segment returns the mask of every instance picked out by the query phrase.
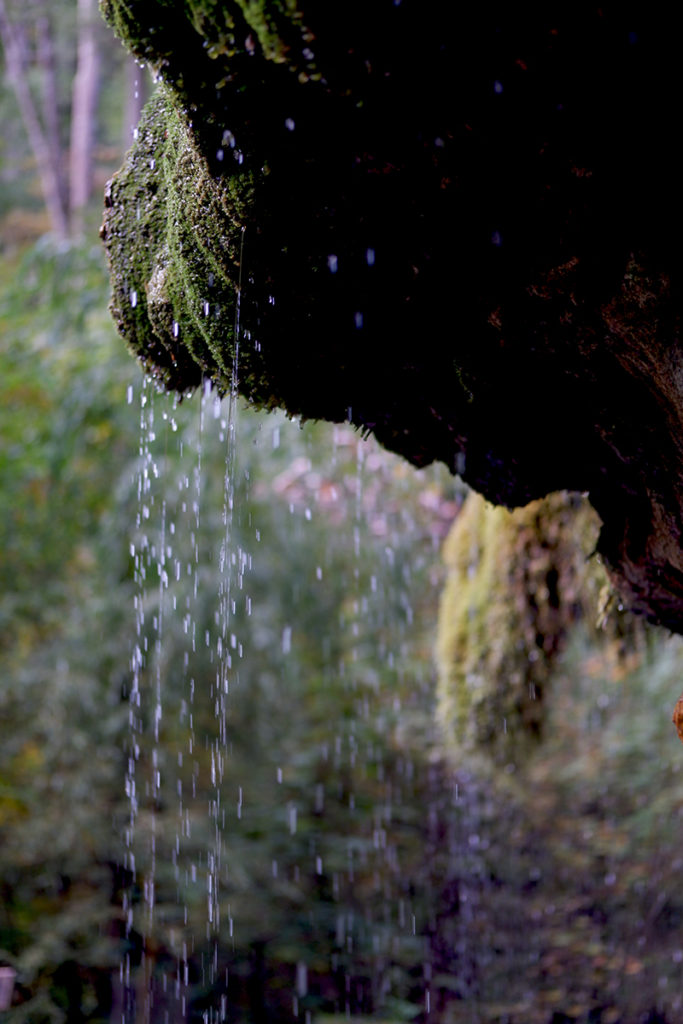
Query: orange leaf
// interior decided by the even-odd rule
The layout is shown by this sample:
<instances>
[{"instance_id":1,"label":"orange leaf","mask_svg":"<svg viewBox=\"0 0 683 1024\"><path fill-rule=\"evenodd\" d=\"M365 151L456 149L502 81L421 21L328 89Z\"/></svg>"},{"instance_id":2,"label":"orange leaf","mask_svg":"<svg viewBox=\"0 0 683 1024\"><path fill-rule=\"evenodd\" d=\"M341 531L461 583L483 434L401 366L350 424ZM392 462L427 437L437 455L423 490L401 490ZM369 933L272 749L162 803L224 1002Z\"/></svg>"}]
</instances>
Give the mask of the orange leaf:
<instances>
[{"instance_id":1,"label":"orange leaf","mask_svg":"<svg viewBox=\"0 0 683 1024\"><path fill-rule=\"evenodd\" d=\"M683 693L676 703L673 714L672 719L677 731L678 735L683 743Z\"/></svg>"}]
</instances>

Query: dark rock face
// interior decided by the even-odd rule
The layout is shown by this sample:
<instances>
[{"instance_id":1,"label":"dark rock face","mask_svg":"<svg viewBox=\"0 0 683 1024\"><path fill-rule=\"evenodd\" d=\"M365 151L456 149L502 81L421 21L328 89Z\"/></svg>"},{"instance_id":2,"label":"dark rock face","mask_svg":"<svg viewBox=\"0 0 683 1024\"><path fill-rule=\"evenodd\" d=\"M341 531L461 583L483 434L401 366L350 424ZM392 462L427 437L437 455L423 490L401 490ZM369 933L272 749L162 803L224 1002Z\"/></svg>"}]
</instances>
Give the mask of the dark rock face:
<instances>
[{"instance_id":1,"label":"dark rock face","mask_svg":"<svg viewBox=\"0 0 683 1024\"><path fill-rule=\"evenodd\" d=\"M157 69L165 85L140 126L138 142L109 190L103 230L112 268L114 314L124 338L166 386L184 393L207 377L264 407L279 405L304 418L349 419L419 466L440 459L493 502L514 507L561 488L588 492L604 523L599 546L631 608L683 632L683 352L681 346L680 190L676 138L681 91L674 25L626 5L574 6L533 19L502 3L475 14L436 0L299 0L193 0L101 0L105 16L131 49Z\"/></svg>"}]
</instances>

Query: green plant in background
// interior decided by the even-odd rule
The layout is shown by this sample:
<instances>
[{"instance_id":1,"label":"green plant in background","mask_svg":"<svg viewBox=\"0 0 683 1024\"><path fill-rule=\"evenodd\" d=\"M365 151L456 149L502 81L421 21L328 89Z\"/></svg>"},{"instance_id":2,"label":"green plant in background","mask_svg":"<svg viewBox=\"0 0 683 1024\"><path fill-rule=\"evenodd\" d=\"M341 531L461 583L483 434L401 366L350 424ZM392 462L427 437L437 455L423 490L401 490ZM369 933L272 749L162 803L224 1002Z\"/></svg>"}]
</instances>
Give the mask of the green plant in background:
<instances>
[{"instance_id":1,"label":"green plant in background","mask_svg":"<svg viewBox=\"0 0 683 1024\"><path fill-rule=\"evenodd\" d=\"M116 526L117 513L128 516L112 486L134 453L135 428L126 422L125 394L134 374L114 346L102 301L105 285L100 253L78 247L54 248L46 242L2 266L0 314L3 323L2 370L0 382L0 575L0 656L3 765L0 780L2 910L0 914L0 947L18 969L18 991L27 999L27 1019L57 1019L58 1012L75 1013L74 1003L94 1011L105 999L119 954L111 940L119 910L111 903L116 857L116 840L110 817L120 799L122 706L121 687L127 669L119 654L126 647L129 571L125 525Z\"/></svg>"}]
</instances>

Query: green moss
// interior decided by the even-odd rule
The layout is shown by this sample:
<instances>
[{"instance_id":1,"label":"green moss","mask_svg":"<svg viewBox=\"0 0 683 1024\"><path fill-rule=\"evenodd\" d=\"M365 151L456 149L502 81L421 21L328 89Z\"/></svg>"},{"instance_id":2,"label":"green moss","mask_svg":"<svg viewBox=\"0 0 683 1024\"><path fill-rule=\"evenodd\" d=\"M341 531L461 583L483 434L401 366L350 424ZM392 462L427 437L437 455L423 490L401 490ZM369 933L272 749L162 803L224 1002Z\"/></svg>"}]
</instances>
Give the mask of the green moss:
<instances>
[{"instance_id":1,"label":"green moss","mask_svg":"<svg viewBox=\"0 0 683 1024\"><path fill-rule=\"evenodd\" d=\"M253 173L239 169L216 180L193 142L192 133L162 88L146 109L138 129L137 142L122 168L109 185L103 235L109 258L113 285L111 309L119 330L137 357L165 386L182 392L194 388L203 377L209 377L221 391L231 388L238 323L238 297L241 279L240 264L244 240L252 221ZM240 353L240 376L255 402L270 406L270 388L265 379L258 352L243 338Z\"/></svg>"},{"instance_id":2,"label":"green moss","mask_svg":"<svg viewBox=\"0 0 683 1024\"><path fill-rule=\"evenodd\" d=\"M222 0L186 0L187 16L198 33L207 38L224 36L226 39L234 35L235 25L234 18L230 12L229 5Z\"/></svg>"},{"instance_id":3,"label":"green moss","mask_svg":"<svg viewBox=\"0 0 683 1024\"><path fill-rule=\"evenodd\" d=\"M289 62L291 55L297 63L306 40L307 33L302 24L302 16L297 0L236 0L247 22L257 37L265 57L278 63Z\"/></svg>"},{"instance_id":4,"label":"green moss","mask_svg":"<svg viewBox=\"0 0 683 1024\"><path fill-rule=\"evenodd\" d=\"M264 97L283 103L282 79L296 81L286 68L275 68L290 50L303 68L306 31L294 1L223 3L216 0L188 0L183 6L160 0L100 0L103 15L129 49L156 70L163 81L158 96L145 109L135 144L109 187L103 229L113 284L112 312L122 335L147 370L167 388L187 392L208 376L222 391L233 385L238 315L253 330L261 321L270 290L268 275L258 263L257 251L263 224L256 219L257 194L269 171L266 158L254 144L254 133L269 115ZM242 330L239 348L239 389L251 402L264 407L287 406L266 372L258 344ZM261 80L263 66L277 78L268 88ZM230 81L229 106L222 106L221 90Z\"/></svg>"},{"instance_id":5,"label":"green moss","mask_svg":"<svg viewBox=\"0 0 683 1024\"><path fill-rule=\"evenodd\" d=\"M148 369L171 386L176 384L176 367L181 374L183 367L182 355L167 347L164 332L151 331L147 305L147 283L153 281L152 294L159 299L162 289L158 267L163 265L162 247L165 228L166 202L165 178L160 174L166 143L164 123L166 114L163 95L159 95L151 101L138 128L136 145L128 154L122 168L106 186L104 222L101 231L109 259L113 291L110 309L120 332L132 350Z\"/></svg>"},{"instance_id":6,"label":"green moss","mask_svg":"<svg viewBox=\"0 0 683 1024\"><path fill-rule=\"evenodd\" d=\"M314 37L303 21L303 15L297 0L187 0L184 5L171 4L166 0L100 0L100 7L104 18L130 50L154 67L163 70L164 78L182 90L182 80L176 69L187 62L187 46L199 41L202 49L197 52L201 62L231 60L237 54L252 54L257 44L266 59L275 63L286 63L295 71L313 67L303 51ZM197 33L197 40L189 39L187 32L190 27ZM210 80L214 76L208 66L202 70ZM226 66L224 71L231 75L234 69Z\"/></svg>"},{"instance_id":7,"label":"green moss","mask_svg":"<svg viewBox=\"0 0 683 1024\"><path fill-rule=\"evenodd\" d=\"M437 645L439 714L445 734L459 743L488 749L496 758L509 759L542 734L545 693L554 662L572 625L582 618L593 625L597 620L601 589L607 588L607 579L600 563L592 555L599 531L599 519L585 500L561 491L512 512L488 504L480 495L470 494L445 544L447 579L440 607Z\"/></svg>"},{"instance_id":8,"label":"green moss","mask_svg":"<svg viewBox=\"0 0 683 1024\"><path fill-rule=\"evenodd\" d=\"M100 0L100 9L103 16L128 49L140 59L156 67L163 63L164 58L172 53L172 42L174 35L174 29L180 19L172 6L162 0Z\"/></svg>"}]
</instances>

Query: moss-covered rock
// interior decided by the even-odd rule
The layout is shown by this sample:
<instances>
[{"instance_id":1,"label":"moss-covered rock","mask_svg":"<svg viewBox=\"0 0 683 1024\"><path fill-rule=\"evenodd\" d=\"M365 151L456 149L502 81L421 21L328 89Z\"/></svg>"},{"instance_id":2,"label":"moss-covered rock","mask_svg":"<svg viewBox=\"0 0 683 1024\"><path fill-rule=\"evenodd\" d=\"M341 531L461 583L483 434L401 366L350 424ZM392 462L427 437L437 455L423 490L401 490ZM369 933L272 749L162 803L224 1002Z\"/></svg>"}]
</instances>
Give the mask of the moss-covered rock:
<instances>
[{"instance_id":1,"label":"moss-covered rock","mask_svg":"<svg viewBox=\"0 0 683 1024\"><path fill-rule=\"evenodd\" d=\"M234 373L239 372L244 386L257 402L268 405L271 398L257 349L242 332L237 362L241 288L240 263L245 235L250 222L253 191L252 174L237 169L229 176L213 177L187 126L162 88L147 106L137 130L137 143L128 155L123 168L108 185L102 233L112 265L122 269L113 276L112 312L120 331L149 373L169 388L182 392L194 388L206 375L223 391L230 389Z\"/></svg>"},{"instance_id":2,"label":"moss-covered rock","mask_svg":"<svg viewBox=\"0 0 683 1024\"><path fill-rule=\"evenodd\" d=\"M485 749L500 760L516 759L542 736L547 690L561 652L573 628L580 622L594 637L598 649L613 645L616 653L633 648L639 637L638 623L631 617L614 613L605 631L604 610L613 593L594 549L601 524L585 498L560 491L514 512L488 504L480 495L470 494L450 533L443 552L448 574L440 606L437 649L439 717L448 742ZM614 644L619 632L623 644Z\"/></svg>"},{"instance_id":3,"label":"moss-covered rock","mask_svg":"<svg viewBox=\"0 0 683 1024\"><path fill-rule=\"evenodd\" d=\"M562 488L588 493L604 524L598 546L629 603L647 617L683 632L683 316L678 228L682 213L675 130L683 89L677 69L676 24L648 10L603 5L530 16L507 4L462 5L394 0L100 0L104 15L128 47L163 79L163 94L147 114L135 148L110 190L104 228L114 283L114 311L120 329L149 371L181 393L207 378L267 407L276 404L301 417L350 420L419 466L439 458L493 502L513 507Z\"/></svg>"}]
</instances>

